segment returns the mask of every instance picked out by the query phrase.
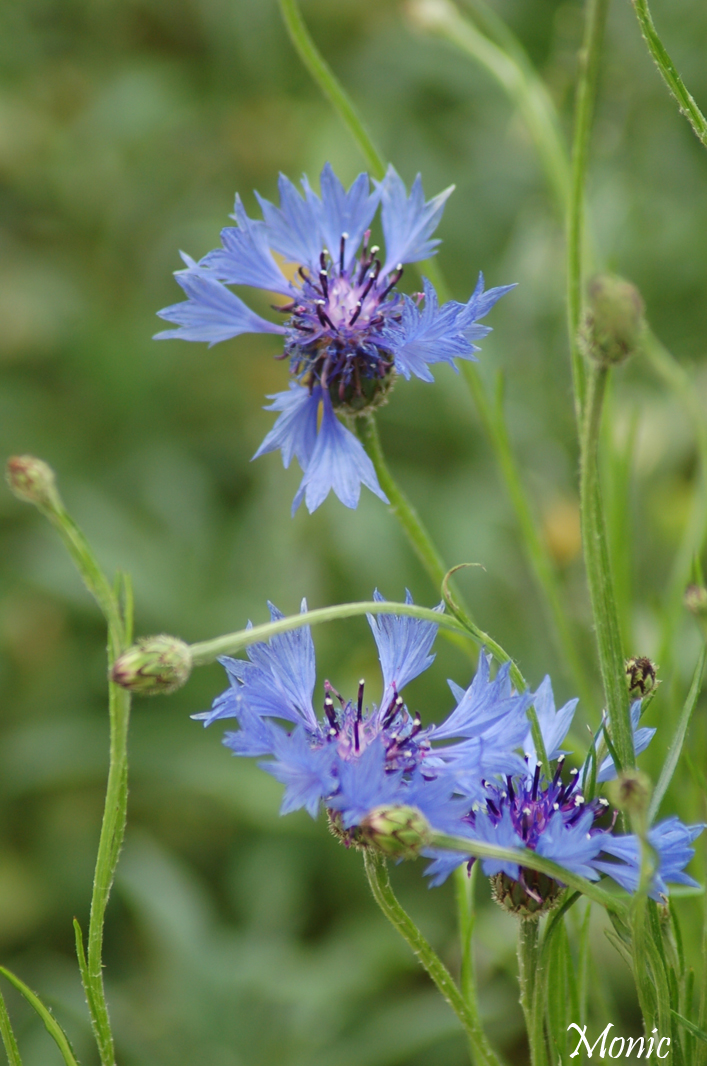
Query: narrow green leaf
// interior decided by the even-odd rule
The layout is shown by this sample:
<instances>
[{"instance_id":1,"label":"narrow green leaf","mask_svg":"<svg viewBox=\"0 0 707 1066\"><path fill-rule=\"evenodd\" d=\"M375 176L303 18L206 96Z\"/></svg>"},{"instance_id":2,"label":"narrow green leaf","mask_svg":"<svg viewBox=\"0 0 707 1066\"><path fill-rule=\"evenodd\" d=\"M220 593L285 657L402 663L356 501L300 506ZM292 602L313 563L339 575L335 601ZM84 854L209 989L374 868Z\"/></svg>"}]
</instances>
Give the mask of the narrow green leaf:
<instances>
[{"instance_id":1,"label":"narrow green leaf","mask_svg":"<svg viewBox=\"0 0 707 1066\"><path fill-rule=\"evenodd\" d=\"M62 1055L67 1066L79 1066L78 1062L74 1055L67 1037L49 1009L44 1005L36 994L18 977L13 973L0 965L0 973L23 995L43 1021L45 1027L56 1043Z\"/></svg>"},{"instance_id":2,"label":"narrow green leaf","mask_svg":"<svg viewBox=\"0 0 707 1066\"><path fill-rule=\"evenodd\" d=\"M0 1034L7 1056L8 1062L8 1066L22 1066L22 1062L17 1044L3 997L0 993Z\"/></svg>"},{"instance_id":3,"label":"narrow green leaf","mask_svg":"<svg viewBox=\"0 0 707 1066\"><path fill-rule=\"evenodd\" d=\"M707 643L702 648L688 695L680 715L676 731L661 771L659 779L653 793L648 812L648 823L652 823L658 811L661 802L668 788L680 757L690 720L700 693L704 669L707 658Z\"/></svg>"},{"instance_id":4,"label":"narrow green leaf","mask_svg":"<svg viewBox=\"0 0 707 1066\"><path fill-rule=\"evenodd\" d=\"M671 1013L680 1024L689 1032L700 1040L707 1043L707 1034L690 1021L674 1010L671 1010Z\"/></svg>"}]
</instances>

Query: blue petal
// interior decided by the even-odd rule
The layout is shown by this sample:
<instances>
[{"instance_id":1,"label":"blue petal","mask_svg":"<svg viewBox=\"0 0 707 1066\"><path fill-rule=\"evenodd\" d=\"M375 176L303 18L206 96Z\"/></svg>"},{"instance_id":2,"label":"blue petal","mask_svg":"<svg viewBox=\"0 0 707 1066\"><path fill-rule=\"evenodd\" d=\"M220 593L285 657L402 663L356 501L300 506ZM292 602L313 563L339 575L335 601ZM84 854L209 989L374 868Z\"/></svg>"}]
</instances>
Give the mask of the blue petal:
<instances>
[{"instance_id":1,"label":"blue petal","mask_svg":"<svg viewBox=\"0 0 707 1066\"><path fill-rule=\"evenodd\" d=\"M380 738L376 738L366 749L361 756L350 761L338 760L339 791L329 802L330 807L340 811L344 827L349 828L360 823L374 807L395 803L400 804L405 802L401 789L402 775L398 773L387 773L385 767L386 753Z\"/></svg>"},{"instance_id":2,"label":"blue petal","mask_svg":"<svg viewBox=\"0 0 707 1066\"><path fill-rule=\"evenodd\" d=\"M335 263L339 263L339 251L342 234L346 233L344 260L344 270L348 269L362 240L365 230L370 226L381 196L380 186L371 193L369 178L366 173L360 173L347 193L328 162L320 176L322 202L321 225L321 237Z\"/></svg>"},{"instance_id":3,"label":"blue petal","mask_svg":"<svg viewBox=\"0 0 707 1066\"><path fill-rule=\"evenodd\" d=\"M283 732L278 738L275 751L277 761L260 763L261 767L286 786L280 812L283 815L304 807L312 817L316 817L320 800L329 796L336 786L333 770L335 751L332 747L312 748L303 728L297 728L290 737Z\"/></svg>"},{"instance_id":4,"label":"blue petal","mask_svg":"<svg viewBox=\"0 0 707 1066\"><path fill-rule=\"evenodd\" d=\"M159 316L168 321L177 323L181 328L159 332L154 339L166 339L175 338L192 341L208 341L210 346L221 341L246 333L263 333L286 334L284 327L268 322L248 308L246 304L217 280L199 269L194 265L185 270L176 272L175 277L189 298L184 302L170 306L158 312Z\"/></svg>"},{"instance_id":5,"label":"blue petal","mask_svg":"<svg viewBox=\"0 0 707 1066\"><path fill-rule=\"evenodd\" d=\"M408 199L404 183L391 165L384 179L380 184L382 204L382 223L386 246L386 262L381 274L385 275L400 264L422 260L432 255L440 241L429 239L439 223L445 203L455 186L450 187L425 204L420 174L416 176Z\"/></svg>"},{"instance_id":6,"label":"blue petal","mask_svg":"<svg viewBox=\"0 0 707 1066\"><path fill-rule=\"evenodd\" d=\"M244 697L252 708L262 714L276 714L296 723L303 722L312 731L318 731L318 722L312 706L312 698L316 677L314 646L309 625L301 627L273 636L267 644L259 642L248 647L248 655L255 670L245 674L244 682ZM272 622L282 619L283 615L273 604L268 603ZM300 614L307 614L307 600L302 600ZM267 710L275 698L278 711ZM282 714L283 697L288 714ZM247 670L249 664L241 662L241 668Z\"/></svg>"},{"instance_id":7,"label":"blue petal","mask_svg":"<svg viewBox=\"0 0 707 1066\"><path fill-rule=\"evenodd\" d=\"M267 435L253 457L254 459L277 449L281 449L284 467L289 468L292 457L296 456L303 470L307 469L316 442L318 409L321 398L321 390L318 386L310 393L308 389L292 382L287 391L268 396L274 402L264 409L281 412L272 429Z\"/></svg>"},{"instance_id":8,"label":"blue petal","mask_svg":"<svg viewBox=\"0 0 707 1066\"><path fill-rule=\"evenodd\" d=\"M632 702L630 712L635 754L639 755L645 750L656 732L656 728L646 727L639 727L641 707L641 699ZM607 755L602 762L597 775L597 783L603 783L614 779L618 775L611 755Z\"/></svg>"},{"instance_id":9,"label":"blue petal","mask_svg":"<svg viewBox=\"0 0 707 1066\"><path fill-rule=\"evenodd\" d=\"M361 484L365 485L385 502L389 502L379 485L373 464L360 443L338 420L334 414L328 392L324 390L322 420L314 449L292 506L292 514L296 511L304 497L310 514L318 508L332 489L342 503L347 507L354 508L358 505Z\"/></svg>"},{"instance_id":10,"label":"blue petal","mask_svg":"<svg viewBox=\"0 0 707 1066\"><path fill-rule=\"evenodd\" d=\"M242 284L291 296L296 295L296 291L284 276L273 258L269 248L266 229L263 223L249 219L237 194L235 202L235 216L239 227L226 227L221 232L223 248L208 253L200 262L200 267L210 269L219 280L228 284Z\"/></svg>"},{"instance_id":11,"label":"blue petal","mask_svg":"<svg viewBox=\"0 0 707 1066\"><path fill-rule=\"evenodd\" d=\"M593 811L587 810L577 822L571 826L566 824L562 812L555 812L540 835L536 848L538 854L557 863L573 873L591 880L598 880L598 875L591 864L602 849L604 838L603 834L590 835L589 831L593 823L595 815Z\"/></svg>"},{"instance_id":12,"label":"blue petal","mask_svg":"<svg viewBox=\"0 0 707 1066\"><path fill-rule=\"evenodd\" d=\"M472 738L487 734L496 723L502 731L511 731L515 738L519 725L524 729L516 743L521 742L525 729L525 714L532 701L532 694L526 693L513 695L509 679L510 664L504 664L499 670L494 681L489 681L490 656L482 652L479 657L478 671L468 689L458 696L460 690L455 685L458 701L457 707L441 725L433 727L430 735L435 741L457 737ZM508 743L508 751L516 745Z\"/></svg>"},{"instance_id":13,"label":"blue petal","mask_svg":"<svg viewBox=\"0 0 707 1066\"><path fill-rule=\"evenodd\" d=\"M515 848L524 847L523 840L514 828L508 809L504 807L501 819L498 823L494 823L485 811L478 811L476 815L473 835L480 841L506 848ZM519 868L518 864L503 860L486 858L481 861L484 874L490 877L502 872L516 881L519 876Z\"/></svg>"},{"instance_id":14,"label":"blue petal","mask_svg":"<svg viewBox=\"0 0 707 1066\"><path fill-rule=\"evenodd\" d=\"M434 623L407 616L393 614L376 616L368 614L367 619L377 644L384 682L384 691L380 710L385 713L389 700L406 685L430 666L436 657L429 654L439 627ZM376 588L373 594L374 600L384 603L384 599ZM410 592L406 590L405 603L413 603ZM435 610L442 612L445 606L442 602Z\"/></svg>"},{"instance_id":15,"label":"blue petal","mask_svg":"<svg viewBox=\"0 0 707 1066\"><path fill-rule=\"evenodd\" d=\"M472 334L476 338L484 336L491 331L489 327L477 325L474 321L475 311L473 307L475 296L466 305L448 301L440 309L436 292L426 277L423 281L425 298L422 312L410 297L404 296L400 320L391 322L385 330L384 336L394 356L396 369L408 379L413 374L425 381L433 381L428 365L446 361L456 369L454 359L459 358L476 361L475 352L479 350L471 341Z\"/></svg>"},{"instance_id":16,"label":"blue petal","mask_svg":"<svg viewBox=\"0 0 707 1066\"><path fill-rule=\"evenodd\" d=\"M488 331L488 327L478 327L479 332L475 332L475 322L486 315L500 298L516 287L517 283L492 288L484 292L484 275L480 272L474 292L466 304L459 304L460 312L460 318L459 325L469 340L475 339L480 336L485 336Z\"/></svg>"},{"instance_id":17,"label":"blue petal","mask_svg":"<svg viewBox=\"0 0 707 1066\"><path fill-rule=\"evenodd\" d=\"M561 746L571 725L578 702L576 698L571 700L556 712L550 677L546 676L534 695L534 705L547 756L549 761L556 759L562 754ZM537 756L531 730L529 729L523 743L524 751L531 756L528 762L528 772L531 776L535 769Z\"/></svg>"},{"instance_id":18,"label":"blue petal","mask_svg":"<svg viewBox=\"0 0 707 1066\"><path fill-rule=\"evenodd\" d=\"M244 702L238 716L241 729L236 732L226 732L223 739L223 744L238 755L248 757L258 757L274 754L277 743L277 735L285 733L270 720L264 719L250 709Z\"/></svg>"},{"instance_id":19,"label":"blue petal","mask_svg":"<svg viewBox=\"0 0 707 1066\"><path fill-rule=\"evenodd\" d=\"M304 198L284 175L280 174L278 182L280 197L280 208L276 207L256 192L256 196L263 212L267 240L270 246L284 256L288 261L301 264L316 274L319 269L319 258L321 250L320 225L321 205L318 199L304 182L305 192Z\"/></svg>"}]
</instances>

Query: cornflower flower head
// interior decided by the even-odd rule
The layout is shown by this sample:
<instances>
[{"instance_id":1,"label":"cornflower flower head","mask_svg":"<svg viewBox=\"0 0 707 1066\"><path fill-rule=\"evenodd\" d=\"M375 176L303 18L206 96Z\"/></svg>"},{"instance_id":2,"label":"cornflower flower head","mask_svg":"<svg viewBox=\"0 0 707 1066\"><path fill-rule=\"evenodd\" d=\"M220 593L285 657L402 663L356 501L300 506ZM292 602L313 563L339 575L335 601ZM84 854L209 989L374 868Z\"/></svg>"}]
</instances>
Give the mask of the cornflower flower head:
<instances>
[{"instance_id":1,"label":"cornflower flower head","mask_svg":"<svg viewBox=\"0 0 707 1066\"><path fill-rule=\"evenodd\" d=\"M466 793L475 802L460 816L453 833L505 848L526 848L589 880L598 880L602 873L608 874L629 892L638 888L640 869L640 845L635 835L613 836L616 814L610 815L608 799L585 795L585 786L591 782L591 762L589 755L581 771L573 768L563 780L565 753L561 750L578 702L575 698L556 711L550 679L546 677L533 699L548 761L556 763L550 779L543 774L530 731L524 737L524 768L521 773L498 774L481 782L484 794ZM504 908L523 917L538 917L557 904L565 883L524 866L521 861L482 859L482 870L491 880L494 898ZM695 852L689 845L704 826L685 826L675 817L649 831L648 840L659 859L650 892L657 899L667 894L666 880L692 885L696 884L683 870ZM433 886L441 884L464 860L470 869L474 859L460 860L459 854L435 848L426 848L421 852L434 860L426 872ZM656 731L639 727L640 701L635 702L631 710L635 750L643 751ZM596 776L597 783L616 777L613 761L604 759ZM464 777L457 774L456 790L464 792Z\"/></svg>"},{"instance_id":2,"label":"cornflower flower head","mask_svg":"<svg viewBox=\"0 0 707 1066\"><path fill-rule=\"evenodd\" d=\"M506 670L490 682L488 658L482 654L478 673L467 691L456 687L458 705L443 725L423 727L420 715L409 710L401 693L407 684L430 666L434 658L430 651L438 628L435 623L404 616L382 614L368 618L376 642L383 675L383 692L380 704L365 705L365 682L361 679L355 699L347 700L328 681L324 682L323 716L314 710L315 660L310 628L304 626L248 647L249 660L222 658L231 685L214 703L211 711L193 716L208 725L219 719L236 718L241 729L226 733L223 743L238 755L272 758L259 764L286 786L280 813L305 808L313 818L323 802L334 830L346 844L366 844L361 830L373 812L392 807L416 808L437 831L452 831L466 801L453 797L456 777L454 767L460 751L468 769L473 762L480 777L486 764L510 772L523 765L516 755L499 752L498 725L504 720L514 736L522 737L526 728L526 712L533 696L512 693ZM447 740L458 738L457 744L432 745L436 739ZM269 605L273 620L283 617L273 605ZM373 598L383 601L377 590Z\"/></svg>"},{"instance_id":3,"label":"cornflower flower head","mask_svg":"<svg viewBox=\"0 0 707 1066\"><path fill-rule=\"evenodd\" d=\"M250 219L237 195L233 217L238 225L222 230L222 246L196 262L184 254L185 268L174 275L189 299L159 311L160 316L178 327L157 334L157 339L176 338L213 344L247 332L281 334L292 380L287 390L270 396L270 409L280 414L254 457L279 449L286 468L296 456L304 475L293 503L293 514L303 499L312 513L332 490L347 507L356 508L362 483L387 503L372 464L358 439L336 416L360 416L385 401L397 374L433 382L430 364L475 358L475 341L490 331L478 322L513 285L485 290L482 275L468 303L449 302L440 307L433 285L423 279L423 291L413 298L395 291L405 265L434 255L440 241L431 238L453 186L426 202L419 174L409 195L393 166L372 191L368 174L360 174L347 192L327 162L320 177L321 196L316 195L305 176L302 180L303 196L285 176L279 176L280 207L257 195L264 219ZM285 301L272 307L286 317L283 324L274 324L253 312L227 285L251 286L284 296ZM386 252L371 243L371 223L380 204ZM285 274L272 254L297 268Z\"/></svg>"}]
</instances>

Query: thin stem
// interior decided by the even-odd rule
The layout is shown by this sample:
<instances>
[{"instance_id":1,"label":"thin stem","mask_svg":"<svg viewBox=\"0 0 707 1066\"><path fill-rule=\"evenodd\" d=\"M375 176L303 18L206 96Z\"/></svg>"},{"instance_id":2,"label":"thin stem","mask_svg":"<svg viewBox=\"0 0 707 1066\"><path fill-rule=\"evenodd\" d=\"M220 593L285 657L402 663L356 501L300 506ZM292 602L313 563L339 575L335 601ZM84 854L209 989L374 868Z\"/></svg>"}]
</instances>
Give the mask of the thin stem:
<instances>
[{"instance_id":1,"label":"thin stem","mask_svg":"<svg viewBox=\"0 0 707 1066\"><path fill-rule=\"evenodd\" d=\"M539 958L539 918L521 918L519 922L517 955L518 959L520 991L520 1001L526 1024L526 1028L530 1049L531 1066L544 1066L545 1058L542 1043L537 1037L533 1008Z\"/></svg>"},{"instance_id":2,"label":"thin stem","mask_svg":"<svg viewBox=\"0 0 707 1066\"><path fill-rule=\"evenodd\" d=\"M625 680L619 621L612 581L598 471L598 445L603 401L608 373L607 367L591 364L581 438L580 494L583 549L606 704L610 717L612 737L621 765L618 769L635 766L633 735L629 712L628 689Z\"/></svg>"},{"instance_id":3,"label":"thin stem","mask_svg":"<svg viewBox=\"0 0 707 1066\"><path fill-rule=\"evenodd\" d=\"M579 426L585 397L585 368L578 345L578 332L581 314L583 285L584 200L590 136L598 78L599 60L609 0L585 0L585 30L583 42L578 58L579 68L571 159L571 176L567 231L567 285L568 325L577 422Z\"/></svg>"},{"instance_id":4,"label":"thin stem","mask_svg":"<svg viewBox=\"0 0 707 1066\"><path fill-rule=\"evenodd\" d=\"M488 858L516 864L545 874L549 877L583 894L612 912L621 915L626 914L626 905L620 899L601 888L596 884L548 859L544 858L531 849L523 848L508 848L465 837L450 836L446 834L433 832L430 839L430 847L446 849L459 852L464 857Z\"/></svg>"},{"instance_id":5,"label":"thin stem","mask_svg":"<svg viewBox=\"0 0 707 1066\"><path fill-rule=\"evenodd\" d=\"M115 1050L104 986L102 952L105 914L125 829L127 810L127 737L131 700L129 691L109 682L110 757L108 781L95 870L90 912L87 956L85 957L80 928L77 935L77 950L83 985L102 1066L115 1066ZM125 611L121 613L118 597L103 573L85 536L65 509L58 492L53 491L50 502L39 507L59 533L84 582L103 612L108 628L108 656L109 670L126 646L132 634L132 598L129 583L125 579Z\"/></svg>"},{"instance_id":6,"label":"thin stem","mask_svg":"<svg viewBox=\"0 0 707 1066\"><path fill-rule=\"evenodd\" d=\"M398 901L393 891L385 861L368 848L364 853L365 869L374 898L386 917L406 941L445 999L452 1008L464 1027L474 1054L490 1066L499 1063L495 1056L489 1060L480 1049L478 1031L478 1021L470 1010L456 983L442 961Z\"/></svg>"},{"instance_id":7,"label":"thin stem","mask_svg":"<svg viewBox=\"0 0 707 1066\"><path fill-rule=\"evenodd\" d=\"M390 511L399 522L414 551L437 590L441 589L447 575L448 568L445 564L417 512L395 481L387 465L383 451L374 414L370 414L355 419L355 429L375 467L377 476L383 490L390 500Z\"/></svg>"},{"instance_id":8,"label":"thin stem","mask_svg":"<svg viewBox=\"0 0 707 1066\"><path fill-rule=\"evenodd\" d=\"M486 394L483 383L476 367L464 362L463 371L483 425L497 458L508 495L514 509L531 571L549 612L562 658L579 689L581 698L586 705L591 705L592 689L582 657L576 648L571 629L571 624L563 605L557 572L540 531L522 482L519 469L514 456L503 411L502 396L499 388L495 409Z\"/></svg>"},{"instance_id":9,"label":"thin stem","mask_svg":"<svg viewBox=\"0 0 707 1066\"><path fill-rule=\"evenodd\" d=\"M632 0L644 39L665 83L677 102L681 112L689 121L696 135L703 145L707 148L707 120L684 84L677 71L657 32L646 0Z\"/></svg>"},{"instance_id":10,"label":"thin stem","mask_svg":"<svg viewBox=\"0 0 707 1066\"><path fill-rule=\"evenodd\" d=\"M488 23L492 18L498 34L504 37L503 45L494 42L469 19L464 17L450 0L411 0L406 9L411 21L417 26L448 41L484 67L496 80L519 112L529 132L562 218L566 213L570 182L569 165L556 109L544 83L537 74L520 44L500 19L491 12L484 10L479 21Z\"/></svg>"},{"instance_id":11,"label":"thin stem","mask_svg":"<svg viewBox=\"0 0 707 1066\"><path fill-rule=\"evenodd\" d=\"M252 644L265 641L277 635L305 625L309 626L369 614L393 614L414 617L433 622L443 628L471 637L471 635L457 619L449 615L413 604L398 603L391 601L363 601L322 608L283 618L276 621L237 631L189 646L194 666L205 665L213 662L221 655L232 654Z\"/></svg>"},{"instance_id":12,"label":"thin stem","mask_svg":"<svg viewBox=\"0 0 707 1066\"><path fill-rule=\"evenodd\" d=\"M282 17L291 40L304 65L345 124L362 153L373 176L382 180L386 169L384 161L374 145L372 139L352 102L319 52L303 19L296 0L278 0Z\"/></svg>"},{"instance_id":13,"label":"thin stem","mask_svg":"<svg viewBox=\"0 0 707 1066\"><path fill-rule=\"evenodd\" d=\"M474 896L478 867L476 862L468 873L464 865L458 867L455 873L457 910L459 926L461 953L461 990L470 1016L473 1020L477 1035L477 1048L472 1047L472 1051L485 1066L497 1066L499 1061L488 1040L481 1024L476 984L473 950L473 935L476 919Z\"/></svg>"},{"instance_id":14,"label":"thin stem","mask_svg":"<svg viewBox=\"0 0 707 1066\"><path fill-rule=\"evenodd\" d=\"M0 993L0 1034L7 1057L8 1061L8 1066L22 1066L22 1061L20 1055L19 1050L6 1007L4 999Z\"/></svg>"}]
</instances>

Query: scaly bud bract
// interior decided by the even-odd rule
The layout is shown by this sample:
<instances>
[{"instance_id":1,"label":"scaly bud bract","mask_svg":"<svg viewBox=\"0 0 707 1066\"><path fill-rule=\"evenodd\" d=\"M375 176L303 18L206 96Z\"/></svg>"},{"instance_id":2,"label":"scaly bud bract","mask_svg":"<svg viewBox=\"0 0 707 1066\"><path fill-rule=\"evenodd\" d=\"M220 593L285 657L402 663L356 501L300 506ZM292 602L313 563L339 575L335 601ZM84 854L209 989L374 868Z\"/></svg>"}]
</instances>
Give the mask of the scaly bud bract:
<instances>
[{"instance_id":1,"label":"scaly bud bract","mask_svg":"<svg viewBox=\"0 0 707 1066\"><path fill-rule=\"evenodd\" d=\"M598 275L588 285L588 303L580 329L580 344L588 357L605 366L621 363L637 351L646 328L644 317L644 303L638 290L632 283L614 275Z\"/></svg>"},{"instance_id":2,"label":"scaly bud bract","mask_svg":"<svg viewBox=\"0 0 707 1066\"><path fill-rule=\"evenodd\" d=\"M652 785L650 779L643 772L636 769L627 769L620 772L616 780L608 783L607 790L611 801L616 808L626 812L629 816L634 830L640 838L644 838L647 830L646 818L652 792Z\"/></svg>"},{"instance_id":3,"label":"scaly bud bract","mask_svg":"<svg viewBox=\"0 0 707 1066\"><path fill-rule=\"evenodd\" d=\"M56 488L54 472L49 465L42 460L30 455L12 456L6 464L6 479L13 494L23 501L32 503L40 507L56 510L60 509L60 501Z\"/></svg>"},{"instance_id":4,"label":"scaly bud bract","mask_svg":"<svg viewBox=\"0 0 707 1066\"><path fill-rule=\"evenodd\" d=\"M633 657L625 661L625 671L630 695L633 699L642 698L654 690L657 684L656 675L658 666L646 657Z\"/></svg>"},{"instance_id":5,"label":"scaly bud bract","mask_svg":"<svg viewBox=\"0 0 707 1066\"><path fill-rule=\"evenodd\" d=\"M188 679L192 668L192 656L189 646L177 638L167 635L140 638L136 644L127 649L115 662L111 671L110 677L113 682L137 694L146 696L171 693L184 685Z\"/></svg>"},{"instance_id":6,"label":"scaly bud bract","mask_svg":"<svg viewBox=\"0 0 707 1066\"><path fill-rule=\"evenodd\" d=\"M363 839L388 857L409 859L416 858L420 852L429 842L432 830L426 819L417 808L408 806L381 806L372 809L362 822L360 828Z\"/></svg>"}]
</instances>

